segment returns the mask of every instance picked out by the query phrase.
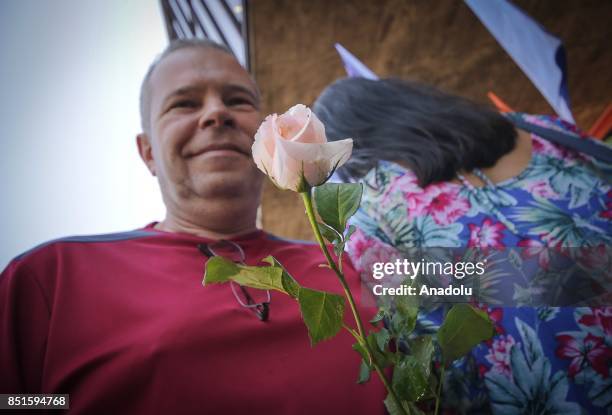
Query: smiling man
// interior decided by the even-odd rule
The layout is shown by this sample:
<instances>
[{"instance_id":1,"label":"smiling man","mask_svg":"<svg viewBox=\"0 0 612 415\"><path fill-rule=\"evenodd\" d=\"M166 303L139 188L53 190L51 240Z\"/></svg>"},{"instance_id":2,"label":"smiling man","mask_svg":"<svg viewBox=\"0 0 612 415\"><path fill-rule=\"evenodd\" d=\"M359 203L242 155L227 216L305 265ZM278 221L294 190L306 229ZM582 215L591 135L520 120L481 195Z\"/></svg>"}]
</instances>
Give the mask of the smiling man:
<instances>
[{"instance_id":1,"label":"smiling man","mask_svg":"<svg viewBox=\"0 0 612 415\"><path fill-rule=\"evenodd\" d=\"M284 241L256 228L256 215L263 180L250 155L253 137L261 119L259 93L254 81L227 50L211 42L191 40L172 43L150 69L142 85L141 104L143 131L137 138L138 150L149 171L157 178L167 210L164 220L134 231L115 234L65 238L42 245L14 259L0 276L0 393L61 393L70 395L70 414L202 414L292 414L383 413L384 390L377 378L365 385L356 385L360 357L351 350L352 338L345 332L312 348L296 302L287 296L227 285L201 286L205 263L210 256L219 255L253 265L272 254L304 285L312 288L342 292L331 271L319 266L324 260L318 246ZM353 290L359 290L357 275L348 263L344 268Z\"/></svg>"},{"instance_id":2,"label":"smiling man","mask_svg":"<svg viewBox=\"0 0 612 415\"><path fill-rule=\"evenodd\" d=\"M260 189L263 178L250 157L253 137L261 121L259 92L253 80L232 55L217 46L184 48L184 43L177 43L164 54L158 65L153 66L144 82L141 100L143 126L144 132L138 136L138 147L142 158L153 175L157 176L167 210L167 217L155 228L176 232L184 232L207 237L226 238L255 230L256 211L251 207L259 205Z\"/></svg>"}]
</instances>

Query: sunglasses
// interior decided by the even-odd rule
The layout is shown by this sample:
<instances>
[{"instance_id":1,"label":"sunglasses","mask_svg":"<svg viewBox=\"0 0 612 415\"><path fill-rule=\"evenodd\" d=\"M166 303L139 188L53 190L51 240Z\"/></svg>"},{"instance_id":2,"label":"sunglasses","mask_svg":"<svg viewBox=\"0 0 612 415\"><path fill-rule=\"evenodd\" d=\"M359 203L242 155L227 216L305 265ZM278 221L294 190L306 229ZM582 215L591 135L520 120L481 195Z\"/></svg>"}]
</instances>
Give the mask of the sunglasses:
<instances>
[{"instance_id":1,"label":"sunglasses","mask_svg":"<svg viewBox=\"0 0 612 415\"><path fill-rule=\"evenodd\" d=\"M269 290L255 290L251 293L246 287L232 281L230 281L231 290L239 305L255 313L259 320L263 322L268 321L271 298L271 294ZM198 244L197 249L208 258L218 256L236 263L243 265L246 258L244 251L239 245L234 242L227 240L221 240L207 244ZM262 295L265 291L265 295Z\"/></svg>"}]
</instances>

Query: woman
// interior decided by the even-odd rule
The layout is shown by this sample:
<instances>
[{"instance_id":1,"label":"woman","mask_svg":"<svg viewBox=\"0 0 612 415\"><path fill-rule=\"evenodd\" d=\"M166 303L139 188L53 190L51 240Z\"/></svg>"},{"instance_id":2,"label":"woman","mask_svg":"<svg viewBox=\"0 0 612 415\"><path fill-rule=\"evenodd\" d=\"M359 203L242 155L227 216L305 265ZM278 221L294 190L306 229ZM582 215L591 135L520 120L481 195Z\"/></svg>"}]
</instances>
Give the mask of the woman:
<instances>
[{"instance_id":1,"label":"woman","mask_svg":"<svg viewBox=\"0 0 612 415\"><path fill-rule=\"evenodd\" d=\"M610 247L612 243L612 191L606 165L514 126L508 118L471 101L416 83L391 79L375 81L359 78L341 79L327 88L316 101L313 109L325 126L328 139L354 138L353 158L336 172L343 181L359 181L365 184L362 203L352 222L358 229L349 243L348 253L365 278L371 278L372 263L391 255L390 246L404 253L416 247L470 247L485 252L502 252L507 247L520 247L519 253L507 261L520 270L535 263L535 271L521 283L495 275L484 280L485 291L498 292L513 300L512 305L530 305L536 292L546 296L560 287L574 287L577 281L563 278L568 268L561 259L568 259L604 273L587 284L600 294L609 293ZM461 413L487 412L504 413L603 413L612 410L612 307L547 307L495 308L482 305L496 326L496 336L489 342L479 345L446 382L445 393L446 407ZM575 127L552 117L513 114L521 120L580 139ZM420 315L420 326L435 330L441 319L441 311ZM557 306L564 303L538 302Z\"/></svg>"}]
</instances>

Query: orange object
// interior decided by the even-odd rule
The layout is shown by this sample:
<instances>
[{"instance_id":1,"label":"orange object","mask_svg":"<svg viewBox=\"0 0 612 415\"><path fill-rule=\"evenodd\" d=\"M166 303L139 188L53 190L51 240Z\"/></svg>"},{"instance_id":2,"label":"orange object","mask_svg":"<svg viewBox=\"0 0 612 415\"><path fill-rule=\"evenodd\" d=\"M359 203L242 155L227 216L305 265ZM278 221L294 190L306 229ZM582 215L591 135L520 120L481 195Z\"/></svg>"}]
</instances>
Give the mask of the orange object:
<instances>
[{"instance_id":1,"label":"orange object","mask_svg":"<svg viewBox=\"0 0 612 415\"><path fill-rule=\"evenodd\" d=\"M516 112L511 108L503 101L496 95L491 91L490 90L487 94L488 98L490 99L500 112L504 113L509 112Z\"/></svg>"},{"instance_id":2,"label":"orange object","mask_svg":"<svg viewBox=\"0 0 612 415\"><path fill-rule=\"evenodd\" d=\"M612 131L612 104L609 104L600 116L595 122L592 126L588 132L589 135L598 139L601 140L605 139Z\"/></svg>"}]
</instances>

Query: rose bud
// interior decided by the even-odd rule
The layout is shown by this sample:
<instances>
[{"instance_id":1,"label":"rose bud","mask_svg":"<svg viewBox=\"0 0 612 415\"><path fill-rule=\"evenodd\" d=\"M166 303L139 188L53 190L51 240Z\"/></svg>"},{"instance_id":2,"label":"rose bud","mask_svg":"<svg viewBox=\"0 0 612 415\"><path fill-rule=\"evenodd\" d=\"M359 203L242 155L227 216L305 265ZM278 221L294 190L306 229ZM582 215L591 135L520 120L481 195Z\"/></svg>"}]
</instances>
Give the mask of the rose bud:
<instances>
[{"instance_id":1,"label":"rose bud","mask_svg":"<svg viewBox=\"0 0 612 415\"><path fill-rule=\"evenodd\" d=\"M282 115L273 114L266 117L256 133L252 151L254 160L259 169L266 173L278 188L292 190L298 192L304 192L327 181L335 169L343 164L350 158L353 143L351 139L328 142L325 133L324 125L308 107L298 103Z\"/></svg>"}]
</instances>

